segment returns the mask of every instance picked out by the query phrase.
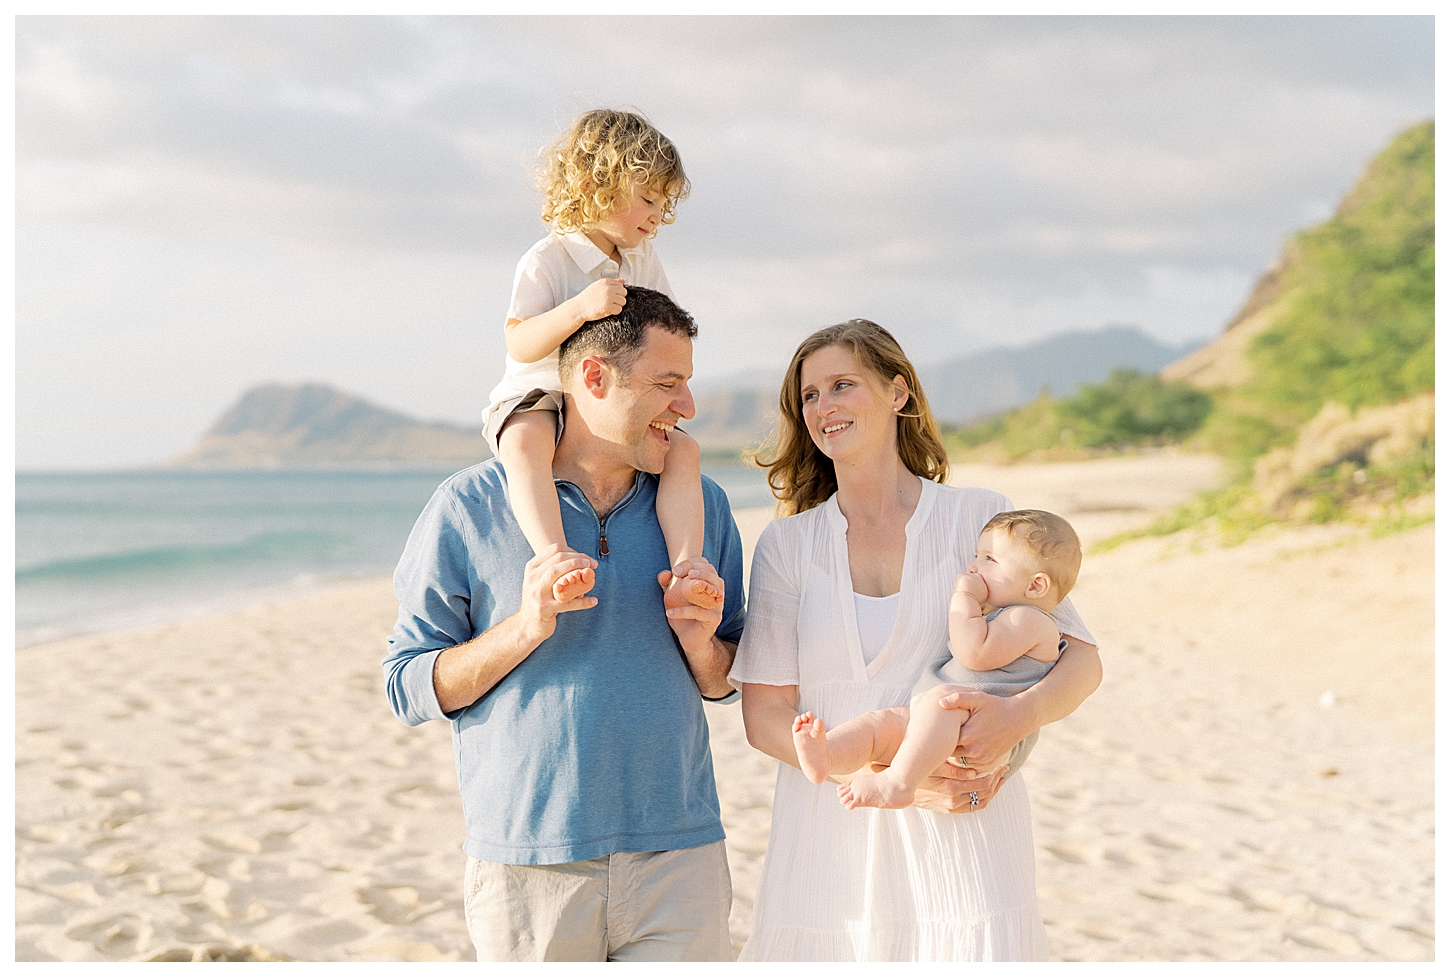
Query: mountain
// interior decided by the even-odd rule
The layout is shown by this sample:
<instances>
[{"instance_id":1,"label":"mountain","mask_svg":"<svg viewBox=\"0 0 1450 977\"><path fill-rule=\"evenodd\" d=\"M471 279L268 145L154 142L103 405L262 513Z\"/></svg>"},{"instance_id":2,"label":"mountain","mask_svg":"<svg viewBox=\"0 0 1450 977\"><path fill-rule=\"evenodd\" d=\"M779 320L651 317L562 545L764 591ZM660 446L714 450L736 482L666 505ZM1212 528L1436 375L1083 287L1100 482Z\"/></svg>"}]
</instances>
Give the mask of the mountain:
<instances>
[{"instance_id":1,"label":"mountain","mask_svg":"<svg viewBox=\"0 0 1450 977\"><path fill-rule=\"evenodd\" d=\"M422 422L322 384L311 383L299 385L267 384L250 389L216 421L212 428L188 451L167 463L167 467L192 469L283 468L390 468L467 466L490 457L478 429L437 422Z\"/></svg>"},{"instance_id":2,"label":"mountain","mask_svg":"<svg viewBox=\"0 0 1450 977\"><path fill-rule=\"evenodd\" d=\"M1274 322L1280 311L1285 270L1297 259L1297 252L1291 247L1286 253L1274 261L1257 281L1245 304L1219 337L1163 367L1159 374L1164 381L1183 381L1202 389L1236 386L1245 382L1251 373L1248 357L1249 344Z\"/></svg>"},{"instance_id":3,"label":"mountain","mask_svg":"<svg viewBox=\"0 0 1450 977\"><path fill-rule=\"evenodd\" d=\"M1116 368L1125 367L1153 373L1200 345L1200 340L1180 345L1166 345L1131 326L1110 325L1094 330L1062 333L1025 346L995 348L942 363L918 367L933 414L943 423L959 423L1012 409L1033 401L1045 386L1055 398L1072 394L1079 385L1102 383Z\"/></svg>"},{"instance_id":4,"label":"mountain","mask_svg":"<svg viewBox=\"0 0 1450 977\"><path fill-rule=\"evenodd\" d=\"M378 468L467 466L489 457L478 429L437 422L422 422L320 383L296 385L267 384L250 389L222 415L194 447L166 464L179 468ZM1079 384L1103 381L1114 367L1130 366L1150 372L1181 355L1185 348L1164 345L1132 327L1110 326L1098 330L1063 334L1024 347L998 348L921 369L922 380L935 415L951 423L1029 403L1044 386L1059 394L1072 391ZM742 447L758 444L768 436L778 411L778 390L765 370L729 378L734 387L706 388L696 394L696 417L682 426L713 456L738 455Z\"/></svg>"},{"instance_id":5,"label":"mountain","mask_svg":"<svg viewBox=\"0 0 1450 977\"><path fill-rule=\"evenodd\" d=\"M1059 396L1072 393L1079 385L1103 382L1115 368L1128 367L1152 373L1199 345L1195 342L1175 346L1161 343L1132 326L1106 326L1097 330L1063 333L1022 347L999 347L941 363L918 367L933 414L944 423L955 424L1018 407L1034 400L1044 386ZM682 426L701 443L703 450L717 454L738 453L741 446L758 443L768 435L778 411L778 389L763 371L736 376L696 394L696 418Z\"/></svg>"},{"instance_id":6,"label":"mountain","mask_svg":"<svg viewBox=\"0 0 1450 977\"><path fill-rule=\"evenodd\" d=\"M769 435L778 413L778 390L762 387L746 389L712 389L695 395L696 415L680 426L699 442L704 453L718 456L738 456L742 448L760 443Z\"/></svg>"},{"instance_id":7,"label":"mountain","mask_svg":"<svg viewBox=\"0 0 1450 977\"><path fill-rule=\"evenodd\" d=\"M1371 161L1330 219L1296 235L1276 262L1261 277L1241 312L1215 341L1162 369L1164 380L1181 380L1214 393L1216 407L1204 426L1205 445L1245 459L1293 443L1301 427L1330 403L1352 410L1409 401L1434 387L1434 124L1431 120L1401 132Z\"/></svg>"}]
</instances>

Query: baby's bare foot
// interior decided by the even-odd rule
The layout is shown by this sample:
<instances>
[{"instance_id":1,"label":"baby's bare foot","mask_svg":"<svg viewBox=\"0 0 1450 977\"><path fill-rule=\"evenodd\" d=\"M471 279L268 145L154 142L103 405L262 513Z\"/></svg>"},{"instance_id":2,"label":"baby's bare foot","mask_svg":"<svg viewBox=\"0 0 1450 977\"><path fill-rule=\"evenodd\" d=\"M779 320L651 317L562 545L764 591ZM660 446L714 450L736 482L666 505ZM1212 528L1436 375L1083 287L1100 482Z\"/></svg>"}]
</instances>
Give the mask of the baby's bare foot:
<instances>
[{"instance_id":1,"label":"baby's bare foot","mask_svg":"<svg viewBox=\"0 0 1450 977\"><path fill-rule=\"evenodd\" d=\"M810 711L796 717L793 723L792 736L802 771L813 784L820 784L826 780L830 772L829 748L824 723L820 720L815 718Z\"/></svg>"},{"instance_id":2,"label":"baby's bare foot","mask_svg":"<svg viewBox=\"0 0 1450 977\"><path fill-rule=\"evenodd\" d=\"M552 588L554 600L563 603L568 602L583 596L594 586L595 580L594 570L586 567L568 572L555 581Z\"/></svg>"},{"instance_id":3,"label":"baby's bare foot","mask_svg":"<svg viewBox=\"0 0 1450 977\"><path fill-rule=\"evenodd\" d=\"M845 808L869 807L898 809L908 807L914 798L915 790L888 771L863 775L839 786L838 795Z\"/></svg>"}]
</instances>

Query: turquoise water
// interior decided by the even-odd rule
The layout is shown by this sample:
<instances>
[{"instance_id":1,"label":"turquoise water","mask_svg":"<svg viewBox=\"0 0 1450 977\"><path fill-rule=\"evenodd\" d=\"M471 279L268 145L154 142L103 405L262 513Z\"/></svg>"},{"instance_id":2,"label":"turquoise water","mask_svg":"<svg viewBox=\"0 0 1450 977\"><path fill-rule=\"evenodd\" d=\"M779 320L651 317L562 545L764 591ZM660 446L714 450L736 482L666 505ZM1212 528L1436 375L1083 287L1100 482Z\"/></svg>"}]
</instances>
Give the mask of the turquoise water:
<instances>
[{"instance_id":1,"label":"turquoise water","mask_svg":"<svg viewBox=\"0 0 1450 977\"><path fill-rule=\"evenodd\" d=\"M286 597L329 582L391 573L419 511L449 471L425 472L259 472L225 473L140 472L16 474L16 641L22 646L63 636L166 621ZM712 465L705 472L722 485L737 509L772 503L762 472L740 466Z\"/></svg>"}]
</instances>

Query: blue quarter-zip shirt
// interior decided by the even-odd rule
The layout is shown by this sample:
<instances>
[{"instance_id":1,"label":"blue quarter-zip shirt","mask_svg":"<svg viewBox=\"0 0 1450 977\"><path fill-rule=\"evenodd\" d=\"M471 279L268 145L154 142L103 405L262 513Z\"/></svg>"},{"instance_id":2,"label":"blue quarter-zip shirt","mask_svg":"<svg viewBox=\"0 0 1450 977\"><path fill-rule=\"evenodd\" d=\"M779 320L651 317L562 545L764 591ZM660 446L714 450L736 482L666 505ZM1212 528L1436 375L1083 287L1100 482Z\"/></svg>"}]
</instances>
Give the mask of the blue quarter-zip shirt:
<instances>
[{"instance_id":1,"label":"blue quarter-zip shirt","mask_svg":"<svg viewBox=\"0 0 1450 977\"><path fill-rule=\"evenodd\" d=\"M632 489L602 521L578 486L556 481L567 541L575 550L596 557L595 608L558 615L556 632L477 702L452 714L441 711L431 680L437 654L482 633L519 610L524 566L533 554L510 509L502 466L494 459L454 475L437 489L415 525L393 579L400 610L383 667L391 709L409 726L437 718L450 720L467 831L464 850L474 858L512 864L559 864L613 853L676 850L724 839L701 697L664 614L657 574L671 565L655 510L657 477L639 472ZM722 488L704 477L705 556L726 583L719 638L738 643L744 622L741 542Z\"/></svg>"}]
</instances>

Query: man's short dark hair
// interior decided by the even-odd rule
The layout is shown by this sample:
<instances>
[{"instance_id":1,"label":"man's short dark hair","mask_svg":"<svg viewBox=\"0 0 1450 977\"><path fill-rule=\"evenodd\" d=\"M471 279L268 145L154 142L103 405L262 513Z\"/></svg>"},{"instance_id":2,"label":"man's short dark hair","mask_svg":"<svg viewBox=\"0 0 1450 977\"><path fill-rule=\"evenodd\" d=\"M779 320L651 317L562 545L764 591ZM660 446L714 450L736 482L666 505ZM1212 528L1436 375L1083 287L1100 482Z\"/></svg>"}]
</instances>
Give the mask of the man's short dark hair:
<instances>
[{"instance_id":1,"label":"man's short dark hair","mask_svg":"<svg viewBox=\"0 0 1450 977\"><path fill-rule=\"evenodd\" d=\"M619 312L611 316L588 322L563 341L559 349L559 377L567 387L568 379L586 356L598 356L620 373L627 374L641 353L646 342L648 328L655 327L692 339L696 337L698 330L693 318L665 294L649 288L626 286L626 302Z\"/></svg>"}]
</instances>

